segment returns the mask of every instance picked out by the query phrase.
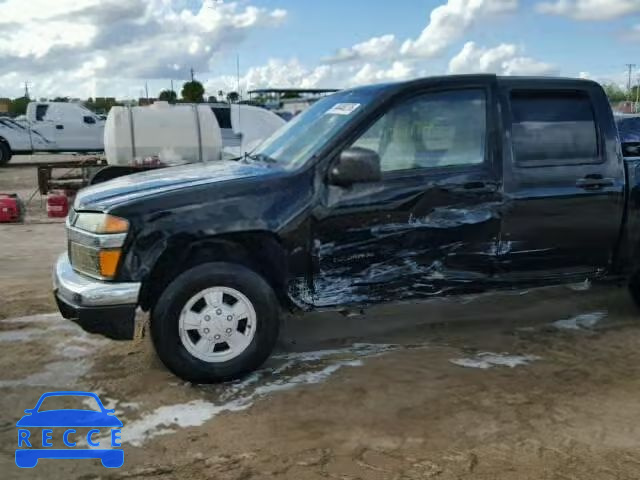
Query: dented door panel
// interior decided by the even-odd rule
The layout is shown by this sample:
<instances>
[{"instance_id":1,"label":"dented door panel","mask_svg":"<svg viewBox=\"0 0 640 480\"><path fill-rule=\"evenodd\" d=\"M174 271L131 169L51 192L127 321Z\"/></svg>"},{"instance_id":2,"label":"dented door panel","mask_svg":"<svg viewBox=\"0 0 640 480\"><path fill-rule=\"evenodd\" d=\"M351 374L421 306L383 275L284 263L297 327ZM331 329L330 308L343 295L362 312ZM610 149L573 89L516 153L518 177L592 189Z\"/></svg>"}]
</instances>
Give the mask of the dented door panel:
<instances>
[{"instance_id":1,"label":"dented door panel","mask_svg":"<svg viewBox=\"0 0 640 480\"><path fill-rule=\"evenodd\" d=\"M423 298L451 291L466 291L479 288L492 276L497 252L500 223L501 195L497 180L490 172L480 169L452 175L448 173L404 175L375 184L355 185L349 188L329 187L322 206L314 214L314 250L312 254L316 259L317 271L314 277L314 305L322 307L339 305ZM470 188L482 184L485 188Z\"/></svg>"}]
</instances>

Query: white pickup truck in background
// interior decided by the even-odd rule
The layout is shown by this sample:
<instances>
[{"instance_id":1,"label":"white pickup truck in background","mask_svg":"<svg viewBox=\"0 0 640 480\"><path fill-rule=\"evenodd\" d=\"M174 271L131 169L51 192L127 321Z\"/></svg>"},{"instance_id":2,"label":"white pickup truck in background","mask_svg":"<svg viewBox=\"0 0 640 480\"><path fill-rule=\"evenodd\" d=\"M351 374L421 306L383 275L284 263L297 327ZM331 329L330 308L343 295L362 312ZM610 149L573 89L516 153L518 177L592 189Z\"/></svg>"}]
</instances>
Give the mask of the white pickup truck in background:
<instances>
[{"instance_id":1,"label":"white pickup truck in background","mask_svg":"<svg viewBox=\"0 0 640 480\"><path fill-rule=\"evenodd\" d=\"M30 154L38 152L102 152L104 148L104 120L94 113L79 103L53 102L30 102L27 108L26 118L16 119L0 117L0 165L6 164L14 154Z\"/></svg>"}]
</instances>

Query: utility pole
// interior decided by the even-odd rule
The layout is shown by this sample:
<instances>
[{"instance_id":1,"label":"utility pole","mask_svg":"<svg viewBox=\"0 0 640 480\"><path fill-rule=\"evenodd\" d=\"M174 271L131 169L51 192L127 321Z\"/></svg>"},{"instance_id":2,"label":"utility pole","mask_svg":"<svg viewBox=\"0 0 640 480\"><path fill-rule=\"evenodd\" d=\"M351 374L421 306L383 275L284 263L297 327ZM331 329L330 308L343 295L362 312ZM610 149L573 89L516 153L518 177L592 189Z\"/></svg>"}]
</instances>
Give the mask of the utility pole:
<instances>
[{"instance_id":1,"label":"utility pole","mask_svg":"<svg viewBox=\"0 0 640 480\"><path fill-rule=\"evenodd\" d=\"M636 66L636 64L625 64L628 69L628 79L627 90L628 92L627 99L630 100L631 90L631 84L632 72L633 70Z\"/></svg>"},{"instance_id":2,"label":"utility pole","mask_svg":"<svg viewBox=\"0 0 640 480\"><path fill-rule=\"evenodd\" d=\"M24 84L25 86L25 92L24 97L28 99L30 98L29 87L29 82L27 81L26 80Z\"/></svg>"},{"instance_id":3,"label":"utility pole","mask_svg":"<svg viewBox=\"0 0 640 480\"><path fill-rule=\"evenodd\" d=\"M149 104L149 96L148 87L148 83L149 82L145 81L145 93L147 104Z\"/></svg>"},{"instance_id":4,"label":"utility pole","mask_svg":"<svg viewBox=\"0 0 640 480\"><path fill-rule=\"evenodd\" d=\"M640 109L640 75L637 77L636 94L635 113L638 113Z\"/></svg>"},{"instance_id":5,"label":"utility pole","mask_svg":"<svg viewBox=\"0 0 640 480\"><path fill-rule=\"evenodd\" d=\"M191 78L191 82L194 82L195 80L195 73L193 68L191 68L190 71Z\"/></svg>"},{"instance_id":6,"label":"utility pole","mask_svg":"<svg viewBox=\"0 0 640 480\"><path fill-rule=\"evenodd\" d=\"M237 56L236 61L237 73L237 89L238 97L238 101L239 103L241 99L240 90L240 57L238 53Z\"/></svg>"}]
</instances>

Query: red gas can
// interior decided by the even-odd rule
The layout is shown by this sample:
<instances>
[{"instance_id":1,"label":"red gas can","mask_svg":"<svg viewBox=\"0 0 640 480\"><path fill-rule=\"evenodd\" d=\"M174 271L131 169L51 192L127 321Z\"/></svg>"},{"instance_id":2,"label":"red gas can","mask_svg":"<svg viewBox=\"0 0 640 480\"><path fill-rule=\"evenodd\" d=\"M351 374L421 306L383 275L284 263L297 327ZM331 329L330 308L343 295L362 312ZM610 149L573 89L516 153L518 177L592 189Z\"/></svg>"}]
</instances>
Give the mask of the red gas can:
<instances>
[{"instance_id":1,"label":"red gas can","mask_svg":"<svg viewBox=\"0 0 640 480\"><path fill-rule=\"evenodd\" d=\"M53 190L48 194L47 201L47 206L46 208L48 217L53 218L64 218L68 215L69 207L69 198L64 190Z\"/></svg>"},{"instance_id":2,"label":"red gas can","mask_svg":"<svg viewBox=\"0 0 640 480\"><path fill-rule=\"evenodd\" d=\"M21 218L21 205L18 196L15 194L4 194L0 193L0 223L20 222Z\"/></svg>"}]
</instances>

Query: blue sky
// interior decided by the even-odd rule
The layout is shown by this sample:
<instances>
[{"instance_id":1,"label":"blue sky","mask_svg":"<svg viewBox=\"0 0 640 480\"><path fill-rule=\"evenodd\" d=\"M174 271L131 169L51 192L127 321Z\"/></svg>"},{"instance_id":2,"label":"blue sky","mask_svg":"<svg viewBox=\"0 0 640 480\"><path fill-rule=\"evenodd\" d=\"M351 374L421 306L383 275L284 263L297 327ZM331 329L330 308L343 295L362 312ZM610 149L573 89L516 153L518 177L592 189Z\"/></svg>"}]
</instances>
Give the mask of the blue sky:
<instances>
[{"instance_id":1,"label":"blue sky","mask_svg":"<svg viewBox=\"0 0 640 480\"><path fill-rule=\"evenodd\" d=\"M20 94L24 80L29 80L36 95L103 96L138 97L146 81L153 96L172 79L180 85L192 65L210 93L235 88L236 53L241 57L241 90L267 86L347 87L358 84L405 79L430 74L485 72L516 74L587 76L603 82L626 82L624 63L640 63L640 0L404 0L400 1L326 0L319 2L292 0L172 0L45 0L0 0L0 61L5 67L0 76L0 97Z\"/></svg>"},{"instance_id":2,"label":"blue sky","mask_svg":"<svg viewBox=\"0 0 640 480\"><path fill-rule=\"evenodd\" d=\"M356 0L326 0L319 2L283 1L264 0L251 3L273 8L279 7L287 10L289 19L277 32L261 32L239 51L247 64L257 64L272 56L296 57L305 62L314 64L337 49L360 42L372 37L390 33L402 38L416 37L425 26L431 11L445 2L438 0L402 0L397 2ZM535 8L536 1L520 1L520 11L516 14L487 20L475 26L466 38L482 44L492 45L506 42L524 46L528 55L560 66L563 73L575 75L583 71L605 74L623 71L625 63L640 62L640 42L623 40L623 33L640 22L640 13L602 22L578 21L569 18L538 13ZM447 56L431 60L435 73L446 67ZM452 46L451 52L459 49L465 39Z\"/></svg>"}]
</instances>

